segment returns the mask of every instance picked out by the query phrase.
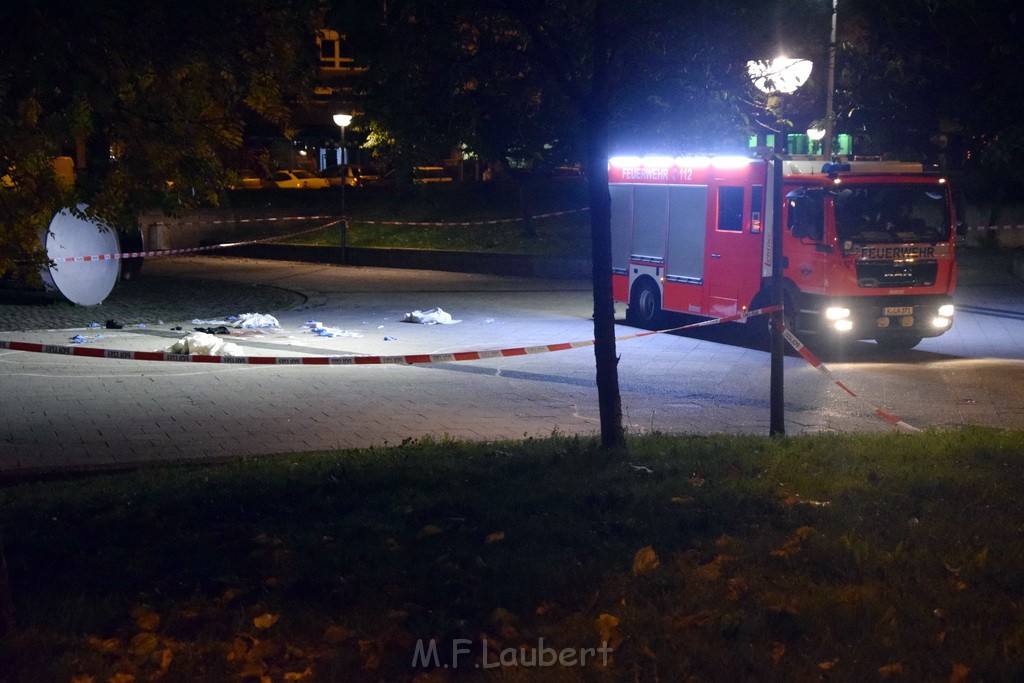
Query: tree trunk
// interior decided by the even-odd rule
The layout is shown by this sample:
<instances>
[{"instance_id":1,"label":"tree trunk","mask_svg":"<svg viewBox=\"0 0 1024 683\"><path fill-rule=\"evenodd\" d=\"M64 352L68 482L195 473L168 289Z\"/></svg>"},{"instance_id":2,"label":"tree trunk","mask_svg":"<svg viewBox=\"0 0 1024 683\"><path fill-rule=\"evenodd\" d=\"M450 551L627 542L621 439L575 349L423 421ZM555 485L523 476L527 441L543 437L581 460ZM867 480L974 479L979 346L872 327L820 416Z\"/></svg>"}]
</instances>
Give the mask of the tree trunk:
<instances>
[{"instance_id":1,"label":"tree trunk","mask_svg":"<svg viewBox=\"0 0 1024 683\"><path fill-rule=\"evenodd\" d=\"M9 575L2 539L0 539L0 641L4 640L10 636L14 629L13 601L11 593Z\"/></svg>"},{"instance_id":2,"label":"tree trunk","mask_svg":"<svg viewBox=\"0 0 1024 683\"><path fill-rule=\"evenodd\" d=\"M607 115L598 106L586 113L587 159L587 179L591 221L593 298L594 304L594 329L596 368L596 384L598 392L601 441L603 448L616 448L624 445L621 400L617 369L618 361L615 338L615 315L612 288L611 226L610 198L607 174Z\"/></svg>"}]
</instances>

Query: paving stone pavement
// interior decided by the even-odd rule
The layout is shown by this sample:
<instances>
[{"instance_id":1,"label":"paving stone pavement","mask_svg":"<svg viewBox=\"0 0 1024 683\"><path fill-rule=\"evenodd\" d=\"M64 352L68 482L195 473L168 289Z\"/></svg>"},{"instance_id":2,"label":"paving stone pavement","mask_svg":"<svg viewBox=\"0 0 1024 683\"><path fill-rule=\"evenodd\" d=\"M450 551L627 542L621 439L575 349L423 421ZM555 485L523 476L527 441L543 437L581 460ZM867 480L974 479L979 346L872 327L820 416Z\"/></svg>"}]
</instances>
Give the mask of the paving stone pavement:
<instances>
[{"instance_id":1,"label":"paving stone pavement","mask_svg":"<svg viewBox=\"0 0 1024 683\"><path fill-rule=\"evenodd\" d=\"M124 361L0 350L0 476L70 471L397 444L424 437L498 441L559 433L590 435L599 430L591 350L579 349L524 357L411 366L266 366ZM250 312L275 314L282 328L231 335L247 354L277 356L434 353L514 347L592 339L590 283L338 266L203 256L155 259L99 307L0 303L0 339L65 345L73 334L96 335L95 346L128 350L166 350L193 322ZM903 363L878 356L869 343L861 355L837 361L832 368L844 381L871 400L918 427L972 423L1024 429L1024 286L1007 276L1003 262L985 255L966 255L957 303L994 309L960 316L950 333L926 342ZM727 329L707 328L707 332L687 336L657 335L621 342L619 370L626 426L631 431L768 433L768 354L733 342ZM787 433L884 430L891 428L796 357L786 358ZM463 321L455 326L400 323L406 312L439 306ZM311 318L354 335L329 339L312 336L300 326ZM88 328L109 318L126 325L120 330ZM638 332L623 325L618 335Z\"/></svg>"}]
</instances>

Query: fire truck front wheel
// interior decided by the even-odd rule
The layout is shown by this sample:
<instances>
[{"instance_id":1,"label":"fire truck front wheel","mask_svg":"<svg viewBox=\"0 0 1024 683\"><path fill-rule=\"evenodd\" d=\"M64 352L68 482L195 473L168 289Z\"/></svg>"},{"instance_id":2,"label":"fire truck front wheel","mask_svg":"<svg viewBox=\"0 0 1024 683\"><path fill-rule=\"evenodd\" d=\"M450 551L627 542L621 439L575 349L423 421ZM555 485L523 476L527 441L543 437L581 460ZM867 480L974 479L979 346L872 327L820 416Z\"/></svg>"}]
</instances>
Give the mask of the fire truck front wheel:
<instances>
[{"instance_id":1,"label":"fire truck front wheel","mask_svg":"<svg viewBox=\"0 0 1024 683\"><path fill-rule=\"evenodd\" d=\"M627 312L627 323L634 326L648 328L655 326L661 314L661 296L657 286L651 281L638 281L633 288Z\"/></svg>"}]
</instances>

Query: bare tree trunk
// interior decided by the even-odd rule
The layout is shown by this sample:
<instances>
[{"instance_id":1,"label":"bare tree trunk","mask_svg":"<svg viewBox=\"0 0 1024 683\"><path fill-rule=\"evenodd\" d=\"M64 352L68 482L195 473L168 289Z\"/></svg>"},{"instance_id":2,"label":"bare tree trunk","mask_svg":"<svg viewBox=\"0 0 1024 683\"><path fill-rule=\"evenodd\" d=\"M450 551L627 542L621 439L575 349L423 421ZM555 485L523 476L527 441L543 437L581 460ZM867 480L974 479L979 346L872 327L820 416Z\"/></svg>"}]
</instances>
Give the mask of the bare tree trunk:
<instances>
[{"instance_id":1,"label":"bare tree trunk","mask_svg":"<svg viewBox=\"0 0 1024 683\"><path fill-rule=\"evenodd\" d=\"M13 602L10 585L9 574L2 539L0 539L0 640L4 640L12 634L14 627Z\"/></svg>"},{"instance_id":2,"label":"bare tree trunk","mask_svg":"<svg viewBox=\"0 0 1024 683\"><path fill-rule=\"evenodd\" d=\"M587 180L591 219L592 263L596 373L602 446L606 448L616 448L624 445L621 398L617 369L618 361L615 338L615 316L612 289L611 222L610 198L607 175L607 115L597 106L587 113Z\"/></svg>"}]
</instances>

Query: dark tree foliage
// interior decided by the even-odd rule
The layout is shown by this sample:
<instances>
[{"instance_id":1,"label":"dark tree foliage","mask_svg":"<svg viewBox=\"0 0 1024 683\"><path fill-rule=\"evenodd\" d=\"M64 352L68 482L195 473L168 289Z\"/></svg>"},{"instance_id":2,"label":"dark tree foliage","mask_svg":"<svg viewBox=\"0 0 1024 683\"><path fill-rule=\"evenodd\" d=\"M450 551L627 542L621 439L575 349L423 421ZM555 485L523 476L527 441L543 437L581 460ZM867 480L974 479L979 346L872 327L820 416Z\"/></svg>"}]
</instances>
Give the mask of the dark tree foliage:
<instances>
[{"instance_id":1,"label":"dark tree foliage","mask_svg":"<svg viewBox=\"0 0 1024 683\"><path fill-rule=\"evenodd\" d=\"M849 0L840 5L840 76L837 100L841 105L840 130L859 136L862 149L869 153L887 153L946 161L952 171L961 171L968 179L980 177L993 189L1008 184L1024 188L1024 175L1014 160L1024 155L1024 101L1019 94L1024 86L1024 8L1014 0L911 0L895 3L878 0Z\"/></svg>"},{"instance_id":2,"label":"dark tree foliage","mask_svg":"<svg viewBox=\"0 0 1024 683\"><path fill-rule=\"evenodd\" d=\"M306 92L315 57L313 40L317 3L313 0L237 0L196 5L155 0L107 0L97 3L71 3L41 0L4 4L0 20L15 29L5 36L4 59L0 62L0 175L9 176L0 191L0 272L10 277L15 261L37 253L38 232L61 207L80 200L113 225L130 227L138 211L159 207L174 213L202 202L214 202L229 176L224 165L230 151L241 144L247 115L286 127L289 101ZM75 157L79 169L78 188L62 187L53 177L50 159L61 154Z\"/></svg>"}]
</instances>

